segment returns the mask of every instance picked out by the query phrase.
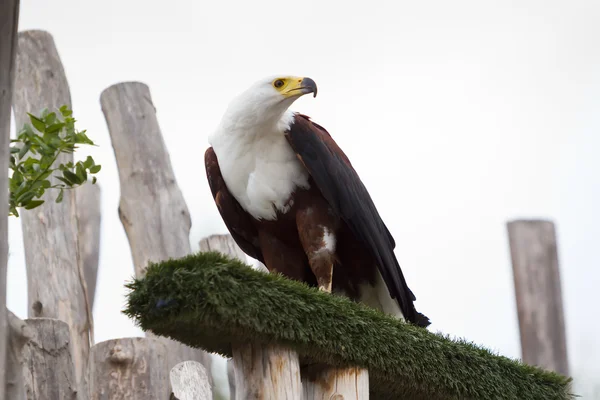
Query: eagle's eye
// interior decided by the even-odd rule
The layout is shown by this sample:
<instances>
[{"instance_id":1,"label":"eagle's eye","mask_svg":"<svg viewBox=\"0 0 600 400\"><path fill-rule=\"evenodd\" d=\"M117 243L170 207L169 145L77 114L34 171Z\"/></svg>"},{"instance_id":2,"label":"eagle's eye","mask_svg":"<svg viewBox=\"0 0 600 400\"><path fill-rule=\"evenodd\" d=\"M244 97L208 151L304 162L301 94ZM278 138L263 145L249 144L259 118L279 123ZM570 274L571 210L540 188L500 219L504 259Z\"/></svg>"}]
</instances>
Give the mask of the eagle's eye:
<instances>
[{"instance_id":1,"label":"eagle's eye","mask_svg":"<svg viewBox=\"0 0 600 400\"><path fill-rule=\"evenodd\" d=\"M284 81L282 79L279 79L275 80L273 84L275 88L280 88L284 85Z\"/></svg>"}]
</instances>

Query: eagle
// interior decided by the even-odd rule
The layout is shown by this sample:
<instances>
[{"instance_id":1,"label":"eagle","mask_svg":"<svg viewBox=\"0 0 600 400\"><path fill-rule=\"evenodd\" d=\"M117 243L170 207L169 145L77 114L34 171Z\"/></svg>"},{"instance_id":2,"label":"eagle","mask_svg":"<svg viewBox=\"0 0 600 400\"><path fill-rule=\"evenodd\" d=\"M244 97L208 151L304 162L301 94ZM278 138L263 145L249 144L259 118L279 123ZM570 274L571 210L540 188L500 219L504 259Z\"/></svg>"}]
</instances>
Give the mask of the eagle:
<instances>
[{"instance_id":1,"label":"eagle","mask_svg":"<svg viewBox=\"0 0 600 400\"><path fill-rule=\"evenodd\" d=\"M209 137L209 146L205 153L205 168L210 189L220 215L237 245L249 256L263 263L271 273L278 273L330 293L339 294L420 327L428 327L430 319L416 310L414 304L416 298L406 282L394 252L395 240L382 219L369 193L347 156L324 128L311 120L308 116L288 109L299 98L307 94L317 95L317 85L312 78L291 76L272 76L258 81L231 100L216 128Z\"/></svg>"}]
</instances>

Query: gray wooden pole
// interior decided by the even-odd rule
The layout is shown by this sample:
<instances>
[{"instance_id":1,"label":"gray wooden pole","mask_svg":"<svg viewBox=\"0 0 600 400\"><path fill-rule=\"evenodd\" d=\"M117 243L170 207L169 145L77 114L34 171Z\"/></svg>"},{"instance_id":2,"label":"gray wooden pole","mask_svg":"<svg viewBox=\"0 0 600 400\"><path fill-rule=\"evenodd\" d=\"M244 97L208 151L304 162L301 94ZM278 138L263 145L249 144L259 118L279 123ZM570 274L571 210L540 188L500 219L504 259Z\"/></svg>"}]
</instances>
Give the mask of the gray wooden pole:
<instances>
[{"instance_id":1,"label":"gray wooden pole","mask_svg":"<svg viewBox=\"0 0 600 400\"><path fill-rule=\"evenodd\" d=\"M566 341L556 235L553 222L541 220L515 220L507 223L518 315L523 362L567 375L569 374Z\"/></svg>"},{"instance_id":2,"label":"gray wooden pole","mask_svg":"<svg viewBox=\"0 0 600 400\"><path fill-rule=\"evenodd\" d=\"M79 248L80 260L83 266L84 275L87 288L88 301L91 309L93 309L98 271L101 229L101 189L99 184L86 184L75 189L79 238L78 243Z\"/></svg>"},{"instance_id":3,"label":"gray wooden pole","mask_svg":"<svg viewBox=\"0 0 600 400\"><path fill-rule=\"evenodd\" d=\"M212 400L212 391L208 379L207 373L204 367L200 363L193 361L186 361L178 364L170 370L170 380L173 391L173 395L179 400Z\"/></svg>"},{"instance_id":4,"label":"gray wooden pole","mask_svg":"<svg viewBox=\"0 0 600 400\"><path fill-rule=\"evenodd\" d=\"M26 322L20 319L8 310L9 347L8 350L6 374L6 399L15 400L26 400L24 379L23 374L25 365L24 364L23 350L28 341L33 338L33 333L32 328L28 326Z\"/></svg>"},{"instance_id":5,"label":"gray wooden pole","mask_svg":"<svg viewBox=\"0 0 600 400\"><path fill-rule=\"evenodd\" d=\"M135 337L108 340L97 344L92 347L88 367L88 386L86 394L90 400L168 400L170 391L169 387L167 361L167 348L160 341L150 338Z\"/></svg>"},{"instance_id":6,"label":"gray wooden pole","mask_svg":"<svg viewBox=\"0 0 600 400\"><path fill-rule=\"evenodd\" d=\"M49 191L44 195L45 203L36 209L20 211L22 223L28 282L29 317L47 317L56 318L66 322L71 330L71 337L77 382L81 378L88 356L90 343L89 330L92 316L85 295L85 283L78 259L77 232L75 198L73 191L67 190L62 203L56 204ZM62 64L52 36L48 32L34 30L19 32L16 62L15 91L13 98L16 126L20 129L25 123L29 123L28 112L37 114L42 109L56 110L63 105L72 106L68 84ZM73 154L61 154L55 163L73 161Z\"/></svg>"},{"instance_id":7,"label":"gray wooden pole","mask_svg":"<svg viewBox=\"0 0 600 400\"><path fill-rule=\"evenodd\" d=\"M134 264L136 277L143 277L150 261L156 262L172 258L180 258L191 253L189 238L191 221L188 209L175 177L168 152L158 122L148 86L142 83L130 82L112 85L103 91L100 98L101 105L109 130L119 172L120 194L119 214L129 242ZM199 361L210 371L211 357L209 353L189 347L164 337L159 338L168 346L169 369L183 361Z\"/></svg>"},{"instance_id":8,"label":"gray wooden pole","mask_svg":"<svg viewBox=\"0 0 600 400\"><path fill-rule=\"evenodd\" d=\"M232 399L240 400L277 399L300 400L302 396L302 388L298 356L296 352L280 346L260 346L248 343L232 343L233 357L233 369L228 368L228 376ZM246 262L246 257L230 235L213 235L200 241L200 251L218 251L227 256ZM236 382L232 389L232 381ZM230 371L235 374L232 378Z\"/></svg>"},{"instance_id":9,"label":"gray wooden pole","mask_svg":"<svg viewBox=\"0 0 600 400\"><path fill-rule=\"evenodd\" d=\"M6 309L7 281L8 237L8 177L10 130L12 96L13 92L15 56L17 49L17 37L20 0L3 0L0 4L0 171L4 171L0 175L0 210L4 210L0 215L0 400L6 399L4 390L7 353L8 331L7 327L8 319Z\"/></svg>"},{"instance_id":10,"label":"gray wooden pole","mask_svg":"<svg viewBox=\"0 0 600 400\"><path fill-rule=\"evenodd\" d=\"M32 336L25 346L23 354L24 385L28 400L47 399L86 399L79 395L79 388L77 384L72 357L70 342L71 336L69 327L65 322L51 318L35 318L25 320Z\"/></svg>"}]
</instances>

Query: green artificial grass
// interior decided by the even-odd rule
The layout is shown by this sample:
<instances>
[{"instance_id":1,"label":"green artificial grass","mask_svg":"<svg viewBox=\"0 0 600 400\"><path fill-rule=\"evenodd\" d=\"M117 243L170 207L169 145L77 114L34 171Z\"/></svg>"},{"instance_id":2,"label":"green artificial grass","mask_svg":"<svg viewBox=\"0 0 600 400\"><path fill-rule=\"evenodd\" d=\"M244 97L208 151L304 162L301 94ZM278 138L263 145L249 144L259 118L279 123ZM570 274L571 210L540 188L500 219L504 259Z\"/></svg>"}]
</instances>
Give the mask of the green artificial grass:
<instances>
[{"instance_id":1,"label":"green artificial grass","mask_svg":"<svg viewBox=\"0 0 600 400\"><path fill-rule=\"evenodd\" d=\"M320 292L303 284L275 274L267 274L254 270L249 266L213 251L150 265L145 277L128 283L128 303L124 313L133 319L142 329L231 358L231 343L279 343L297 350L302 362L321 363L337 366L359 366L369 369L371 399L571 399L571 379L495 354L480 346L461 340L456 340L403 322L343 297Z\"/></svg>"}]
</instances>

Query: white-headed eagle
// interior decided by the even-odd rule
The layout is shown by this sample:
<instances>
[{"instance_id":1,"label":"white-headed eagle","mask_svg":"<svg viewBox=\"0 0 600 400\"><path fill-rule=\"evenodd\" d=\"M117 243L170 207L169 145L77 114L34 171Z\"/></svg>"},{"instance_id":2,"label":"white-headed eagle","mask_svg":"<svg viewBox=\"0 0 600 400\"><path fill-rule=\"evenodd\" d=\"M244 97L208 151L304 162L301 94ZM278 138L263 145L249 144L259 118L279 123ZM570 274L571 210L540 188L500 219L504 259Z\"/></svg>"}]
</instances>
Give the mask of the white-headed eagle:
<instances>
[{"instance_id":1,"label":"white-headed eagle","mask_svg":"<svg viewBox=\"0 0 600 400\"><path fill-rule=\"evenodd\" d=\"M311 78L286 76L270 78L258 81L231 102L215 132L209 138L210 145L205 154L205 167L210 188L219 212L234 240L245 253L263 263L269 270L327 291L344 295L422 327L431 323L426 316L416 311L413 303L416 299L407 285L394 253L395 241L380 216L367 190L347 157L325 129L307 117L288 109L295 100L308 93L317 94L317 86Z\"/></svg>"}]
</instances>

